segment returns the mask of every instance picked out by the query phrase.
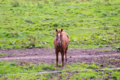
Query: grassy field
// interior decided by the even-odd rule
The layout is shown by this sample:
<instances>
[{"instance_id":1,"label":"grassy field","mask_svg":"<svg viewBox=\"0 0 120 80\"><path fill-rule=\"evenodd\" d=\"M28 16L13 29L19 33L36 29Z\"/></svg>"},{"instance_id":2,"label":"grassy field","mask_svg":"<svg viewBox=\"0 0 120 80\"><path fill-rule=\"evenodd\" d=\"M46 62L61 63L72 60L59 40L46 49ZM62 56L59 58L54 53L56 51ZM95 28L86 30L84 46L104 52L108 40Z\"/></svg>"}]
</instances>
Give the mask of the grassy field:
<instances>
[{"instance_id":1,"label":"grassy field","mask_svg":"<svg viewBox=\"0 0 120 80\"><path fill-rule=\"evenodd\" d=\"M18 49L23 48L44 47L54 48L53 47L53 40L55 36L55 28L59 29L63 28L63 30L67 32L70 38L70 43L69 47L73 48L95 48L107 46L118 47L120 47L120 21L120 1L118 0L113 0L115 1L109 0L86 0L88 1L80 0L31 0L0 0L0 48L2 49L6 49L10 48L10 49L14 48Z\"/></svg>"},{"instance_id":2,"label":"grassy field","mask_svg":"<svg viewBox=\"0 0 120 80\"><path fill-rule=\"evenodd\" d=\"M0 80L27 80L25 79L30 80L37 80L41 79L46 80L74 80L72 79L77 80L87 80L85 79L89 80L93 79L94 80L107 80L105 79L114 80L119 80L120 78L120 74L119 69L117 70L109 70L110 69L108 67L102 68L99 63L99 65L97 65L93 63L89 65L84 63L76 63L78 64L72 63L74 64L68 65L65 67L67 68L62 71L64 72L52 73L41 73L39 72L44 72L53 71L55 68L54 64L49 64L49 65L45 63L43 63L35 64L23 61L17 62L12 62L0 61ZM98 70L98 69L102 69L103 70ZM60 63L59 66L61 66ZM60 68L59 71L61 71ZM108 69L108 70L104 70L107 69Z\"/></svg>"},{"instance_id":3,"label":"grassy field","mask_svg":"<svg viewBox=\"0 0 120 80\"><path fill-rule=\"evenodd\" d=\"M90 48L96 48L108 46L112 47L118 51L120 51L120 1L118 0L0 0L0 48L3 49L9 49L34 48L38 47L40 48L44 47L53 48L53 40L56 34L54 29L61 29L61 28L66 32L67 32L70 38L69 50L71 48L87 49ZM39 79L48 80L56 80L60 79L65 80L69 79L70 80L76 79L77 80L92 80L90 79L99 80L107 80L105 79L115 80L120 79L120 70L110 70L100 71L95 69L106 69L110 67L101 67L101 64L92 63L92 64L79 63L68 65L66 67L67 71L66 71L59 73L53 73L41 74L36 72L50 71L54 71L55 69L55 64L49 64L43 63L35 64L27 62L22 61L18 62L12 62L0 61L0 80L41 80ZM0 56L4 56L6 54L0 53ZM70 72L75 70L79 70L77 71L73 72ZM78 71L80 70L84 70L82 71ZM60 63L59 66L61 66Z\"/></svg>"}]
</instances>

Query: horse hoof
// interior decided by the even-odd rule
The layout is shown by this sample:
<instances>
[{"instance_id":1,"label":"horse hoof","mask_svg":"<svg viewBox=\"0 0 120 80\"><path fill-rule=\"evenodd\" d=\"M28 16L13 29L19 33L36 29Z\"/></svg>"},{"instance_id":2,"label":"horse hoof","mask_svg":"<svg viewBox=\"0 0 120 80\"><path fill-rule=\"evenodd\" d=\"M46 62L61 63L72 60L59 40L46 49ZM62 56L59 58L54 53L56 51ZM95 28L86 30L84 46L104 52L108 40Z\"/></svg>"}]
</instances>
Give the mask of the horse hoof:
<instances>
[{"instance_id":1,"label":"horse hoof","mask_svg":"<svg viewBox=\"0 0 120 80\"><path fill-rule=\"evenodd\" d=\"M65 66L67 63L68 62L65 62Z\"/></svg>"},{"instance_id":2,"label":"horse hoof","mask_svg":"<svg viewBox=\"0 0 120 80\"><path fill-rule=\"evenodd\" d=\"M64 70L64 68L61 68L61 70Z\"/></svg>"},{"instance_id":3,"label":"horse hoof","mask_svg":"<svg viewBox=\"0 0 120 80\"><path fill-rule=\"evenodd\" d=\"M58 71L58 69L55 69L55 71Z\"/></svg>"}]
</instances>

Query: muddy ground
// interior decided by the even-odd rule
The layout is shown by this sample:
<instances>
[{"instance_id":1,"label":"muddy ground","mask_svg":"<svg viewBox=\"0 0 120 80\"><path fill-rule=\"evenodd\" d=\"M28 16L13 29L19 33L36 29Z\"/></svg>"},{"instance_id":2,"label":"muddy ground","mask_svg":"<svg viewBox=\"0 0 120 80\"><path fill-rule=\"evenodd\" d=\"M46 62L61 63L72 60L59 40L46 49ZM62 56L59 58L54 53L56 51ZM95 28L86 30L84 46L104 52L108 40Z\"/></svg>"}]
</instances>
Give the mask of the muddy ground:
<instances>
[{"instance_id":1,"label":"muddy ground","mask_svg":"<svg viewBox=\"0 0 120 80\"><path fill-rule=\"evenodd\" d=\"M94 62L102 64L101 66L104 67L108 65L111 65L112 67L116 66L114 67L120 67L120 52L114 51L113 50L109 51L103 51L106 49L110 49L110 47L102 47L104 48L94 49L90 49L84 50L78 49L68 50L67 55L68 60L68 64L80 62L84 62L90 64L92 62ZM22 61L27 61L35 63L38 63L43 62L51 64L51 63L55 63L56 58L55 54L54 49L40 48L35 48L33 49L13 49L1 50L0 48L0 53L7 54L4 56L0 56L0 61L2 60L15 61L19 61L24 60ZM59 52L59 62L61 62L61 55Z\"/></svg>"}]
</instances>

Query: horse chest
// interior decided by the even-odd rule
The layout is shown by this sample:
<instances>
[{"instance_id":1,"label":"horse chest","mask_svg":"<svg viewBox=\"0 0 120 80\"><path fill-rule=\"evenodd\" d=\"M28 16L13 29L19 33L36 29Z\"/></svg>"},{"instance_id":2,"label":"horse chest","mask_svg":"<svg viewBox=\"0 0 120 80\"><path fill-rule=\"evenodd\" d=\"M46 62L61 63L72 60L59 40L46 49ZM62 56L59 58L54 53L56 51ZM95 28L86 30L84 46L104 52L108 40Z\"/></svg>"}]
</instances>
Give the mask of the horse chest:
<instances>
[{"instance_id":1,"label":"horse chest","mask_svg":"<svg viewBox=\"0 0 120 80\"><path fill-rule=\"evenodd\" d=\"M61 47L57 47L57 51L59 52L62 52L63 50L63 48Z\"/></svg>"}]
</instances>

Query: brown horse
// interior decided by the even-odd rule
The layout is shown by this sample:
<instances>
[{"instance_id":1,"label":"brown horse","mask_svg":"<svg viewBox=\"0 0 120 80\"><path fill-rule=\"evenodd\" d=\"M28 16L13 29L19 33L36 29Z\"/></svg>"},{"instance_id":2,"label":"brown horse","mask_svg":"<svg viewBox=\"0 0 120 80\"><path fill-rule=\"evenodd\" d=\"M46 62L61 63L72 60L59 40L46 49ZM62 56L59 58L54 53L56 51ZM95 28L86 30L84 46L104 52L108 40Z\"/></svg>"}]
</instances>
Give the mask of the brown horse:
<instances>
[{"instance_id":1,"label":"brown horse","mask_svg":"<svg viewBox=\"0 0 120 80\"><path fill-rule=\"evenodd\" d=\"M54 44L56 56L56 70L58 67L58 53L61 52L62 66L63 69L64 67L64 56L65 54L65 59L67 63L67 51L69 43L69 35L68 37L67 33L63 32L63 29L59 30L56 29L56 37L54 39Z\"/></svg>"}]
</instances>

